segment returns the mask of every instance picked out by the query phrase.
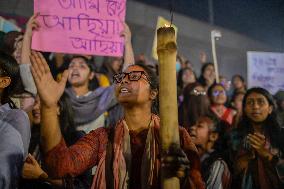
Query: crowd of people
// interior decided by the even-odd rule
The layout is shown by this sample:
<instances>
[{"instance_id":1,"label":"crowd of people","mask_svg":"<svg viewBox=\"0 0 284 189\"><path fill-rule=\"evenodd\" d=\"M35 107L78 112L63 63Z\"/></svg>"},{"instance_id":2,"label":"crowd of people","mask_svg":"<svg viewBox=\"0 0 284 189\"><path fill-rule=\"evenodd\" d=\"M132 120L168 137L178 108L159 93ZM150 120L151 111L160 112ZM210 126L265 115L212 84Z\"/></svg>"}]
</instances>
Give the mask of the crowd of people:
<instances>
[{"instance_id":1,"label":"crowd of people","mask_svg":"<svg viewBox=\"0 0 284 189\"><path fill-rule=\"evenodd\" d=\"M284 91L279 90L274 96L261 87L247 88L245 80L241 75L235 74L231 80L223 76L219 77L220 83L216 82L215 69L213 64L207 61L203 53L200 60L202 67L198 78L192 63L179 55L176 62L178 115L180 143L180 147L172 145L167 152L162 151L159 129L160 127L158 94L159 90L158 63L149 62L143 54L134 56L131 41L131 32L126 22L120 36L124 36L125 48L123 57L104 57L102 64L98 64L94 55L75 55L58 53L36 52L31 49L33 31L41 29L36 14L27 21L25 33L14 31L0 34L0 139L0 188L7 189L13 188L26 189L40 188L115 189L131 189L162 188L161 177L161 167L168 177L178 177L180 181L180 188L201 189L241 189L277 189L284 188L284 142L283 138L284 114Z\"/></svg>"}]
</instances>

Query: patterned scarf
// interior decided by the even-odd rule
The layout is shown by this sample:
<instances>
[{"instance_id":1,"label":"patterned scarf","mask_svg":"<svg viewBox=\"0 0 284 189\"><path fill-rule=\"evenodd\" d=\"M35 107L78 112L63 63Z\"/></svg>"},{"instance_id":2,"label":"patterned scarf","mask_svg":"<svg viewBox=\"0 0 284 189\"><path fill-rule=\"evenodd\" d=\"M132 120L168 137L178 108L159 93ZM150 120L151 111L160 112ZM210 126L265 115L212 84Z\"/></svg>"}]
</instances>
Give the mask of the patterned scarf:
<instances>
[{"instance_id":1,"label":"patterned scarf","mask_svg":"<svg viewBox=\"0 0 284 189\"><path fill-rule=\"evenodd\" d=\"M123 120L116 125L113 148L114 152L113 165L114 189L126 189L128 188L130 169L131 171L131 152L130 137L128 128L126 122ZM160 121L158 116L152 114L151 122L149 126L144 153L142 158L141 173L141 188L146 189L151 187L153 183L153 178L157 176L158 164L157 158L158 150L158 140L155 134L155 129L159 129L159 123ZM106 160L106 150L99 162L97 170L93 180L92 189L106 189L106 181L105 174L106 168L105 164Z\"/></svg>"}]
</instances>

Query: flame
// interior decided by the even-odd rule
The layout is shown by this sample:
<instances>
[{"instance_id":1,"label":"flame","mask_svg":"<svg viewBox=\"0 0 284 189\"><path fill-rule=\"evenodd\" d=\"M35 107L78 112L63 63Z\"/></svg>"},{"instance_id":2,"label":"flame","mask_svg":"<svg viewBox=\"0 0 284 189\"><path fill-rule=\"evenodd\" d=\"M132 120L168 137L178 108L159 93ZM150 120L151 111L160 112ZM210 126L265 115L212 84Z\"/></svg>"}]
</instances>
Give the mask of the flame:
<instances>
[{"instance_id":1,"label":"flame","mask_svg":"<svg viewBox=\"0 0 284 189\"><path fill-rule=\"evenodd\" d=\"M166 27L170 27L170 25L168 24L163 25Z\"/></svg>"}]
</instances>

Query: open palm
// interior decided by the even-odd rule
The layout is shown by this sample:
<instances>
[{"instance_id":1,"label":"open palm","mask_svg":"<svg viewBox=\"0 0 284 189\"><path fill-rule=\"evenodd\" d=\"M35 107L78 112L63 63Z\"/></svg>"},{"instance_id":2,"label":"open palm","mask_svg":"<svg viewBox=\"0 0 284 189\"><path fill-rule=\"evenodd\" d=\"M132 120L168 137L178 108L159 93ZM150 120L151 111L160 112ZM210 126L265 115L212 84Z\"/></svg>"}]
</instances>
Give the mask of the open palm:
<instances>
[{"instance_id":1,"label":"open palm","mask_svg":"<svg viewBox=\"0 0 284 189\"><path fill-rule=\"evenodd\" d=\"M32 63L31 70L41 101L44 105L48 107L52 107L57 106L57 103L62 95L64 91L66 83L68 76L68 71L65 71L60 82L56 82L53 78L48 65L45 59L40 52L32 52L31 56L30 57Z\"/></svg>"}]
</instances>

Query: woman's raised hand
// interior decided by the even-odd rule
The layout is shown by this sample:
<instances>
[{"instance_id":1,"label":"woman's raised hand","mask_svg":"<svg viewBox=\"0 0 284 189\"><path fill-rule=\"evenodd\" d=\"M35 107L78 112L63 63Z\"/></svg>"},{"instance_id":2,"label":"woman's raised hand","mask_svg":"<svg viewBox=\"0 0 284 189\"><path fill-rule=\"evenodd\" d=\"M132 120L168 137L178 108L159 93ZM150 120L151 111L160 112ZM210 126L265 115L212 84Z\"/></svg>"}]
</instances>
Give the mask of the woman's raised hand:
<instances>
[{"instance_id":1,"label":"woman's raised hand","mask_svg":"<svg viewBox=\"0 0 284 189\"><path fill-rule=\"evenodd\" d=\"M131 43L131 32L129 27L124 21L123 24L124 28L123 31L119 34L124 37L125 43L126 44Z\"/></svg>"},{"instance_id":2,"label":"woman's raised hand","mask_svg":"<svg viewBox=\"0 0 284 189\"><path fill-rule=\"evenodd\" d=\"M57 103L62 95L63 94L68 76L68 70L65 70L62 76L62 79L58 82L56 82L53 78L48 65L45 59L41 53L33 51L30 57L32 63L31 70L38 92L39 95L43 106L44 106L48 107L46 108L57 107Z\"/></svg>"},{"instance_id":3,"label":"woman's raised hand","mask_svg":"<svg viewBox=\"0 0 284 189\"><path fill-rule=\"evenodd\" d=\"M247 137L250 144L255 151L261 156L268 159L269 160L271 160L273 156L265 147L266 141L266 137L263 135L259 133L256 133L252 134L248 134L248 136Z\"/></svg>"},{"instance_id":4,"label":"woman's raised hand","mask_svg":"<svg viewBox=\"0 0 284 189\"><path fill-rule=\"evenodd\" d=\"M32 16L31 16L26 25L26 30L25 34L29 36L30 38L32 35L33 30L38 30L40 27L40 25L38 21L36 20L39 15L41 14L38 13L36 13Z\"/></svg>"}]
</instances>

